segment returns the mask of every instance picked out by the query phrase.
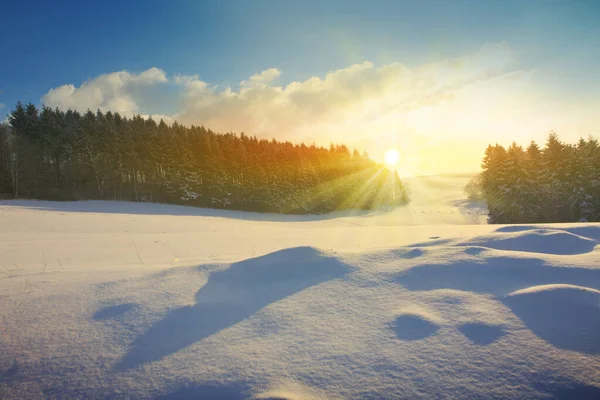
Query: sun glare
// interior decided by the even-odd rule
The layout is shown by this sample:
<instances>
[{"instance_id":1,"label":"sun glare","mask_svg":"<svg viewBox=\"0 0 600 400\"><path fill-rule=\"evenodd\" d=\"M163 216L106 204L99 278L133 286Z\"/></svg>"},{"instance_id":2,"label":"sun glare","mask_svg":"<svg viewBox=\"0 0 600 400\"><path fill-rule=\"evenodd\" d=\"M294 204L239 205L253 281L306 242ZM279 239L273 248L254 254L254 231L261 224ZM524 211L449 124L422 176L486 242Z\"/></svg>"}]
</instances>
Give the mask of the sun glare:
<instances>
[{"instance_id":1,"label":"sun glare","mask_svg":"<svg viewBox=\"0 0 600 400\"><path fill-rule=\"evenodd\" d=\"M386 165L391 168L395 167L398 163L400 159L400 155L398 151L395 149L388 149L385 154L384 159Z\"/></svg>"}]
</instances>

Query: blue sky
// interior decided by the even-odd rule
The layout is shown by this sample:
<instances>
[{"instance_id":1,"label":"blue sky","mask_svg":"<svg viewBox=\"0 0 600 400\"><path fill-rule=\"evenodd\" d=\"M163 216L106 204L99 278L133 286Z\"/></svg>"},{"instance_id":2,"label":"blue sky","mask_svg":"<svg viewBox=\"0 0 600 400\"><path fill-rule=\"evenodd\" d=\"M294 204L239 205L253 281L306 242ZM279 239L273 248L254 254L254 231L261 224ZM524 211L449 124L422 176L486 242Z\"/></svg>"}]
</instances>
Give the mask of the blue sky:
<instances>
[{"instance_id":1,"label":"blue sky","mask_svg":"<svg viewBox=\"0 0 600 400\"><path fill-rule=\"evenodd\" d=\"M0 43L4 56L0 66L0 100L5 106L0 112L5 115L18 100L38 104L51 89L70 84L77 88L103 74L125 71L135 75L153 67L165 72L167 82L153 96L138 87L128 100L135 103L134 112L184 117L182 102L189 98L173 80L175 75L193 77L218 91L230 87L235 93L242 81L271 68L277 68L277 76L269 79L268 85L284 88L292 81L305 82L314 77L325 79L326 73L369 61L377 68L397 62L411 69L475 54L486 44L503 43L513 52L509 66L496 75L535 71L535 87L529 87L540 97L554 96L559 101L595 106L600 87L600 2L595 0L565 1L546 0L536 1L359 1L151 1L112 1L92 2L58 1L3 2ZM285 127L266 118L263 123L248 126L247 130L259 133L263 126ZM588 126L589 122L577 120L573 126ZM299 138L311 138L308 128ZM53 106L72 104L54 100ZM516 133L528 139L528 133Z\"/></svg>"}]
</instances>

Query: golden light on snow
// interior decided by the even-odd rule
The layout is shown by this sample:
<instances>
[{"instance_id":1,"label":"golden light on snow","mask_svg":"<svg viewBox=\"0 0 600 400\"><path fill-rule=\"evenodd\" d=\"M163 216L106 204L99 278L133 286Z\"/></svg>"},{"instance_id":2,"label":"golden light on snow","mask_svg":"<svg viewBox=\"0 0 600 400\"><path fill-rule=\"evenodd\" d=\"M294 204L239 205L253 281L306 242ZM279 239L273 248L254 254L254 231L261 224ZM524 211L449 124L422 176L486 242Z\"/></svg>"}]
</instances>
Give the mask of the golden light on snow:
<instances>
[{"instance_id":1,"label":"golden light on snow","mask_svg":"<svg viewBox=\"0 0 600 400\"><path fill-rule=\"evenodd\" d=\"M384 159L385 163L388 167L393 168L397 165L400 159L400 155L398 151L395 149L388 149L384 155Z\"/></svg>"}]
</instances>

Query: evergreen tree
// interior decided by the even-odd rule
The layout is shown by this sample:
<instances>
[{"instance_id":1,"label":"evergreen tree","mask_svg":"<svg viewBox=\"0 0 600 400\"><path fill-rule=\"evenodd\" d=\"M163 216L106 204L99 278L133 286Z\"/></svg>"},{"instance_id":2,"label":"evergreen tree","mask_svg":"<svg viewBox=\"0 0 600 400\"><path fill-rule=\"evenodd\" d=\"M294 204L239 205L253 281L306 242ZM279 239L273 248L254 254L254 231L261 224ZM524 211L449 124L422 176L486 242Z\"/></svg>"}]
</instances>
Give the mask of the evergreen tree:
<instances>
[{"instance_id":1,"label":"evergreen tree","mask_svg":"<svg viewBox=\"0 0 600 400\"><path fill-rule=\"evenodd\" d=\"M568 145L561 142L556 133L551 132L543 149L532 141L525 151L514 142L507 150L500 146L488 146L484 154L480 178L483 195L488 204L490 223L566 222L573 221L600 221L600 147L597 140L590 137L588 140L582 139L575 145Z\"/></svg>"},{"instance_id":2,"label":"evergreen tree","mask_svg":"<svg viewBox=\"0 0 600 400\"><path fill-rule=\"evenodd\" d=\"M138 116L126 118L116 113L89 110L82 115L72 109L65 112L44 107L39 112L34 105L18 103L9 118L9 125L0 129L0 192L7 196L57 200L90 199L148 200L197 206L271 212L298 213L322 213L340 209L367 208L408 203L408 196L397 174L389 170L341 144L332 144L328 148L261 139L244 134L218 134L203 127L184 127L176 122L171 125Z\"/></svg>"}]
</instances>

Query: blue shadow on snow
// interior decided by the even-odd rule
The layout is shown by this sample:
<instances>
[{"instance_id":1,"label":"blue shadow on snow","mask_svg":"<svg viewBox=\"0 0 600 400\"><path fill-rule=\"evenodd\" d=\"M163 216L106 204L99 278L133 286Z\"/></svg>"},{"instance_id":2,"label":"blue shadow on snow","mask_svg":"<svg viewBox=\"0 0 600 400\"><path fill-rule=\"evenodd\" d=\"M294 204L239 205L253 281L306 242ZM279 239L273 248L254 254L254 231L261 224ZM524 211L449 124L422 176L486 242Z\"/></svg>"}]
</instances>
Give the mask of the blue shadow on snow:
<instances>
[{"instance_id":1,"label":"blue shadow on snow","mask_svg":"<svg viewBox=\"0 0 600 400\"><path fill-rule=\"evenodd\" d=\"M207 283L196 293L196 304L180 308L168 313L164 318L135 340L129 351L116 366L116 370L127 370L143 364L159 360L205 338L215 334L244 320L268 305L283 299L310 287L342 276L349 272L349 267L334 257L330 257L311 247L299 247L282 250L256 258L246 260L233 264L227 269L211 273Z\"/></svg>"}]
</instances>

